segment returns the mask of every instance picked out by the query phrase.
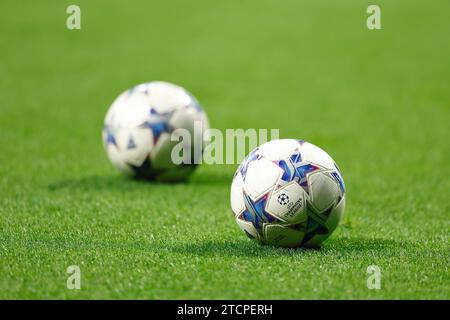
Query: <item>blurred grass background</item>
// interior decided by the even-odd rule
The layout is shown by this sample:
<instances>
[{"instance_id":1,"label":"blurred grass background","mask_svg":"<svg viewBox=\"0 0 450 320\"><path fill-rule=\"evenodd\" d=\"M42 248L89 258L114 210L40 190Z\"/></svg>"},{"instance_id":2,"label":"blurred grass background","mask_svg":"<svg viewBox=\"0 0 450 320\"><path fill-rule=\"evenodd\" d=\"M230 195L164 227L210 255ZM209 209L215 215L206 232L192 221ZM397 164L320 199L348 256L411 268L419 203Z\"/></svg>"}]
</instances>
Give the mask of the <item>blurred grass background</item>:
<instances>
[{"instance_id":1,"label":"blurred grass background","mask_svg":"<svg viewBox=\"0 0 450 320\"><path fill-rule=\"evenodd\" d=\"M0 298L375 298L450 298L449 254L449 199L450 41L449 1L418 1L274 1L75 1L81 8L81 31L66 30L67 1L20 2L7 0L1 2L0 37L0 146ZM257 246L246 239L234 223L229 206L229 186L236 166L201 166L188 183L173 186L130 181L120 176L110 165L102 148L101 131L106 110L120 92L140 82L164 80L183 85L201 101L214 128L279 128L282 138L294 137L307 140L327 150L341 167L348 190L348 206L344 223L319 251L285 250ZM72 292L65 287L68 265L80 265L82 273L82 290ZM371 31L366 28L367 5L379 4L382 12L382 30ZM371 291L366 288L366 268L373 263L382 269L382 289Z\"/></svg>"}]
</instances>

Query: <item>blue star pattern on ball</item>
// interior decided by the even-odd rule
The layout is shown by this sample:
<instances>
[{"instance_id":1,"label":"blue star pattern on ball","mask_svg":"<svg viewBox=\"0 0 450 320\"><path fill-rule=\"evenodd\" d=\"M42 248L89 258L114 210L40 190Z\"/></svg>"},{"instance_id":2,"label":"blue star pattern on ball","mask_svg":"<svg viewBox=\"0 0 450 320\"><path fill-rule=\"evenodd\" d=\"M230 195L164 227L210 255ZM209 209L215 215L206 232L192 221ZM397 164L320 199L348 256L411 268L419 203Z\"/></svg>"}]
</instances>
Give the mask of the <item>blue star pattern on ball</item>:
<instances>
[{"instance_id":1,"label":"blue star pattern on ball","mask_svg":"<svg viewBox=\"0 0 450 320\"><path fill-rule=\"evenodd\" d=\"M168 121L172 112L158 113L154 108L150 108L150 120L145 121L138 127L142 128L149 129L152 131L154 144L156 144L162 133L171 131L170 130L168 123Z\"/></svg>"},{"instance_id":2,"label":"blue star pattern on ball","mask_svg":"<svg viewBox=\"0 0 450 320\"><path fill-rule=\"evenodd\" d=\"M342 193L345 193L345 184L342 177L342 173L341 173L340 169L336 163L334 163L335 169L336 167L337 172L331 174L334 176L334 177L338 182L340 186Z\"/></svg>"},{"instance_id":3,"label":"blue star pattern on ball","mask_svg":"<svg viewBox=\"0 0 450 320\"><path fill-rule=\"evenodd\" d=\"M332 172L331 174L338 183L341 191L343 195L345 192L345 185L343 180L341 176L338 172Z\"/></svg>"},{"instance_id":4,"label":"blue star pattern on ball","mask_svg":"<svg viewBox=\"0 0 450 320\"><path fill-rule=\"evenodd\" d=\"M133 149L135 149L137 147L135 142L132 136L130 136L128 141L127 148L128 150Z\"/></svg>"},{"instance_id":5,"label":"blue star pattern on ball","mask_svg":"<svg viewBox=\"0 0 450 320\"><path fill-rule=\"evenodd\" d=\"M111 129L108 125L105 124L104 126L105 136L106 134L105 141L105 142L107 146L111 144L118 148L117 142L113 133Z\"/></svg>"},{"instance_id":6,"label":"blue star pattern on ball","mask_svg":"<svg viewBox=\"0 0 450 320\"><path fill-rule=\"evenodd\" d=\"M272 216L265 211L265 208L269 193L265 194L257 200L253 201L244 191L244 197L245 209L239 217L241 219L252 223L255 228L258 232L261 232L264 223L275 222L276 218Z\"/></svg>"},{"instance_id":7,"label":"blue star pattern on ball","mask_svg":"<svg viewBox=\"0 0 450 320\"><path fill-rule=\"evenodd\" d=\"M303 188L309 196L309 191L307 179L307 175L310 173L320 169L320 167L314 165L303 161L300 153L296 153L291 156L288 161L282 160L279 161L278 164L284 171L281 179L286 182L295 181Z\"/></svg>"},{"instance_id":8,"label":"blue star pattern on ball","mask_svg":"<svg viewBox=\"0 0 450 320\"><path fill-rule=\"evenodd\" d=\"M261 158L261 156L257 154L258 149L256 149L250 153L244 160L237 171L235 173L240 172L242 176L242 178L245 182L246 175L248 168L249 164L253 161L257 160Z\"/></svg>"}]
</instances>

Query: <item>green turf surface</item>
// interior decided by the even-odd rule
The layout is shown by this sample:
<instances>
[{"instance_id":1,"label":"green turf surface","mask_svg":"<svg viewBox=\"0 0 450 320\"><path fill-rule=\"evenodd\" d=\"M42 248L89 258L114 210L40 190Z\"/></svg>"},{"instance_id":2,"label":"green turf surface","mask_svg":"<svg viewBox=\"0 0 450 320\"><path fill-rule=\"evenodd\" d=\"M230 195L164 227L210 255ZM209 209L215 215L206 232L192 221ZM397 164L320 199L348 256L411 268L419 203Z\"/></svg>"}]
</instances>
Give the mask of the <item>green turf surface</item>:
<instances>
[{"instance_id":1,"label":"green turf surface","mask_svg":"<svg viewBox=\"0 0 450 320\"><path fill-rule=\"evenodd\" d=\"M33 2L1 1L0 29L0 298L272 298L276 299L335 298L450 298L449 250L450 212L450 166L449 21L450 1L270 1L76 1L82 9L82 31L70 31L65 28L66 6L74 2L39 1ZM166 80L180 84L195 94L207 111L213 128L280 128L282 138L303 138L326 149L341 167L347 187L347 208L344 222L320 250L286 250L259 246L246 238L234 223L229 203L230 182L236 166L201 166L188 183L172 185L131 181L119 175L110 164L102 148L101 133L105 112L116 95L130 86L152 80ZM365 26L367 4L374 2L382 6L382 31L368 31ZM79 264L82 274L82 290L66 289L66 267ZM380 266L382 274L382 290L368 290L366 268L373 264Z\"/></svg>"}]
</instances>

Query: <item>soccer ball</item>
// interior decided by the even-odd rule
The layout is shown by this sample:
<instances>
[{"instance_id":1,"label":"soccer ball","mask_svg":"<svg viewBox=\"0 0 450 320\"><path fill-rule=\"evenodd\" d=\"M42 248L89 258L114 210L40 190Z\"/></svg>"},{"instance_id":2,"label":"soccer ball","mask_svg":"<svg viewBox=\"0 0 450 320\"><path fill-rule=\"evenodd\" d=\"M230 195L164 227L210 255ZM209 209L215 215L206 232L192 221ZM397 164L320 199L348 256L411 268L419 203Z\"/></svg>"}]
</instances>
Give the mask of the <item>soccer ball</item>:
<instances>
[{"instance_id":1,"label":"soccer ball","mask_svg":"<svg viewBox=\"0 0 450 320\"><path fill-rule=\"evenodd\" d=\"M310 143L301 140L284 139L266 142L251 152L244 160L238 168L234 176L231 188L231 206L237 223L248 237L262 244L284 247L319 247L322 242L329 237L338 225L343 215L345 206L345 188L342 176L335 162L325 151Z\"/></svg>"},{"instance_id":2,"label":"soccer ball","mask_svg":"<svg viewBox=\"0 0 450 320\"><path fill-rule=\"evenodd\" d=\"M196 167L193 160L200 152L200 157L203 148L191 148L191 160L180 164L175 164L171 157L172 149L179 141L171 141L171 134L175 129L184 128L190 132L193 147L195 139L203 145L203 134L209 127L207 116L194 96L179 86L165 82L150 82L135 86L119 95L108 110L104 123L103 134L104 147L110 160L120 171L138 178L163 181L177 181L185 179ZM201 130L194 130L195 123L200 124Z\"/></svg>"}]
</instances>

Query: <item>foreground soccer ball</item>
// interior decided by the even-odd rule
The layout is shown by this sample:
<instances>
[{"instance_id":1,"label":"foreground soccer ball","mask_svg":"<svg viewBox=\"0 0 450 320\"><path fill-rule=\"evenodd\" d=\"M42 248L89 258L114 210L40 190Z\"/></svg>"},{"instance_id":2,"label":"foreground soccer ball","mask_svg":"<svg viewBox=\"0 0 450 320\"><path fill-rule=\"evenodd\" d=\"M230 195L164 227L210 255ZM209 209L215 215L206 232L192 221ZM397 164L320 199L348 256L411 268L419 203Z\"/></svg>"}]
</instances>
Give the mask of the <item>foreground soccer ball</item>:
<instances>
[{"instance_id":1,"label":"foreground soccer ball","mask_svg":"<svg viewBox=\"0 0 450 320\"><path fill-rule=\"evenodd\" d=\"M184 89L176 85L165 82L151 82L138 85L121 94L113 103L109 109L104 122L103 137L104 144L107 154L113 165L123 172L138 178L165 181L176 181L185 179L195 168L194 161L175 165L171 158L172 148L179 142L171 140L171 133L176 129L183 128L190 131L193 146L195 140L202 142L203 133L209 127L207 117L196 99ZM191 149L191 158L198 157L195 153L202 152L202 148ZM194 130L194 123L198 123L200 130Z\"/></svg>"},{"instance_id":2,"label":"foreground soccer ball","mask_svg":"<svg viewBox=\"0 0 450 320\"><path fill-rule=\"evenodd\" d=\"M342 176L337 166L331 157L324 151L318 147L307 142L290 139L270 141L253 150L242 163L236 171L231 188L231 206L238 224L248 237L260 243L283 247L318 247L336 229L343 215L345 204L345 188Z\"/></svg>"}]
</instances>

